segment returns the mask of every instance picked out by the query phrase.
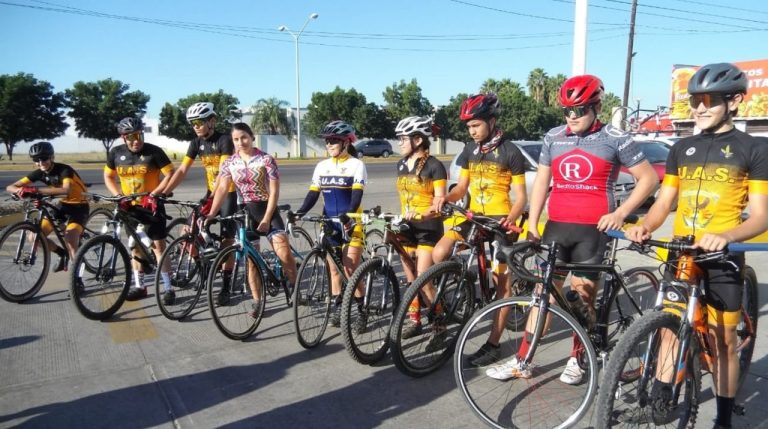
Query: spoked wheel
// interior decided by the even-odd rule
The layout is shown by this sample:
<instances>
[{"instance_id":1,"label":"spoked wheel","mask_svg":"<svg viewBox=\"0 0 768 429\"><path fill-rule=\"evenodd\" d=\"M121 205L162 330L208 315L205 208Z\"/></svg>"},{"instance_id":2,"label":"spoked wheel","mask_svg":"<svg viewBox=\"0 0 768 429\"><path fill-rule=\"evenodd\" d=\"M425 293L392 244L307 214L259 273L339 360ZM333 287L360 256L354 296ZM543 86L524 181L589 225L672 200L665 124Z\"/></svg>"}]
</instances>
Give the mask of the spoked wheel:
<instances>
[{"instance_id":1,"label":"spoked wheel","mask_svg":"<svg viewBox=\"0 0 768 429\"><path fill-rule=\"evenodd\" d=\"M21 222L5 228L0 235L0 296L10 302L22 302L31 298L40 290L46 281L50 265L50 255L47 242L37 225L27 222Z\"/></svg>"},{"instance_id":2,"label":"spoked wheel","mask_svg":"<svg viewBox=\"0 0 768 429\"><path fill-rule=\"evenodd\" d=\"M302 347L307 348L316 347L322 339L328 323L331 306L330 273L327 260L321 250L313 250L306 257L299 268L296 285L293 296L294 324L297 338Z\"/></svg>"},{"instance_id":3,"label":"spoked wheel","mask_svg":"<svg viewBox=\"0 0 768 429\"><path fill-rule=\"evenodd\" d=\"M182 231L187 224L187 219L179 217L180 218L175 218L169 222L167 226L168 236L168 240L171 241L184 235Z\"/></svg>"},{"instance_id":4,"label":"spoked wheel","mask_svg":"<svg viewBox=\"0 0 768 429\"><path fill-rule=\"evenodd\" d=\"M236 244L222 250L213 262L209 272L207 284L209 305L214 322L219 330L227 337L236 340L244 340L255 332L262 318L265 305L264 280L258 267ZM260 298L257 302L254 298L253 288L258 290L257 294ZM233 260L235 264L230 271L226 269Z\"/></svg>"},{"instance_id":5,"label":"spoked wheel","mask_svg":"<svg viewBox=\"0 0 768 429\"><path fill-rule=\"evenodd\" d=\"M749 266L744 267L744 288L742 296L742 304L740 321L737 326L737 334L738 338L737 347L737 352L739 361L740 371L738 386L741 387L748 372L750 366L755 345L758 320L759 299L758 298L758 285L755 270Z\"/></svg>"},{"instance_id":6,"label":"spoked wheel","mask_svg":"<svg viewBox=\"0 0 768 429\"><path fill-rule=\"evenodd\" d=\"M432 267L417 278L404 294L395 316L390 333L390 343L394 363L401 372L412 377L421 377L437 370L449 359L453 351L459 332L472 313L474 304L474 289L475 285L460 263L453 261L444 261Z\"/></svg>"},{"instance_id":7,"label":"spoked wheel","mask_svg":"<svg viewBox=\"0 0 768 429\"><path fill-rule=\"evenodd\" d=\"M583 344L589 344L588 335L575 319L557 306L549 307L548 330L538 343L531 364L525 366L515 361L521 361L525 356L519 356L525 329L515 330L503 329L495 359L478 364L476 354L485 344L491 333L491 329L499 312L506 313L509 318L527 318L531 311L531 299L507 298L493 303L477 312L466 325L459 336L454 357L454 375L461 394L477 416L492 427L532 427L561 428L574 427L590 407L597 388L598 367L595 350L591 347L582 347L581 357L584 364L582 380L574 385L565 384L560 378L572 352L575 337ZM536 321L532 319L531 330L535 331Z\"/></svg>"},{"instance_id":8,"label":"spoked wheel","mask_svg":"<svg viewBox=\"0 0 768 429\"><path fill-rule=\"evenodd\" d=\"M178 320L184 318L192 311L198 302L204 288L205 280L202 260L201 249L196 246L194 238L190 235L184 235L171 242L162 254L159 264L160 267L167 261L170 267L170 291L165 289L160 270L156 270L155 281L155 294L159 308L164 316L172 320Z\"/></svg>"},{"instance_id":9,"label":"spoked wheel","mask_svg":"<svg viewBox=\"0 0 768 429\"><path fill-rule=\"evenodd\" d=\"M112 316L120 307L124 301L131 283L132 270L127 249L114 237L107 235L103 235L92 238L79 249L74 261L70 285L70 295L75 306L82 315L89 319L96 320L104 320Z\"/></svg>"},{"instance_id":10,"label":"spoked wheel","mask_svg":"<svg viewBox=\"0 0 768 429\"><path fill-rule=\"evenodd\" d=\"M97 208L90 211L80 240L81 245L90 239L103 233L103 229L107 224L108 221L112 220L113 216L113 212L105 208Z\"/></svg>"},{"instance_id":11,"label":"spoked wheel","mask_svg":"<svg viewBox=\"0 0 768 429\"><path fill-rule=\"evenodd\" d=\"M392 270L382 258L376 257L361 264L351 276L343 296L341 315L341 330L346 349L353 359L363 364L374 364L384 357L389 346L389 330L393 315L399 304L399 283ZM356 289L362 296L356 297Z\"/></svg>"},{"instance_id":12,"label":"spoked wheel","mask_svg":"<svg viewBox=\"0 0 768 429\"><path fill-rule=\"evenodd\" d=\"M294 251L294 255L297 263L297 269L313 248L314 242L308 232L300 227L296 226L292 228L292 232L289 238L290 245Z\"/></svg>"},{"instance_id":13,"label":"spoked wheel","mask_svg":"<svg viewBox=\"0 0 768 429\"><path fill-rule=\"evenodd\" d=\"M619 289L611 306L607 330L609 345L606 349L610 349L618 336L627 330L641 315L653 310L657 292L659 288L659 281L652 271L642 268L632 268L620 274L627 289Z\"/></svg>"}]
</instances>

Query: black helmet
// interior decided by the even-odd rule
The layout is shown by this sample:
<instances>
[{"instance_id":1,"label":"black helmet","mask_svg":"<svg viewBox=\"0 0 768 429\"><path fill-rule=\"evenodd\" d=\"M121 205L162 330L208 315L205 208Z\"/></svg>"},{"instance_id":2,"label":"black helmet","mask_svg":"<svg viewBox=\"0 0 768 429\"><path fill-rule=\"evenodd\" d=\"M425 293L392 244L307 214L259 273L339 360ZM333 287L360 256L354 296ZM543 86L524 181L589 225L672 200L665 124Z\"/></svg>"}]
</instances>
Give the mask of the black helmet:
<instances>
[{"instance_id":1,"label":"black helmet","mask_svg":"<svg viewBox=\"0 0 768 429\"><path fill-rule=\"evenodd\" d=\"M54 149L51 143L47 142L39 142L34 144L30 147L29 154L31 158L42 156L46 156L50 157L54 155Z\"/></svg>"},{"instance_id":2,"label":"black helmet","mask_svg":"<svg viewBox=\"0 0 768 429\"><path fill-rule=\"evenodd\" d=\"M117 129L120 135L135 133L143 131L143 125L142 121L138 118L130 117L126 117L121 120L117 125Z\"/></svg>"},{"instance_id":3,"label":"black helmet","mask_svg":"<svg viewBox=\"0 0 768 429\"><path fill-rule=\"evenodd\" d=\"M734 65L729 63L717 63L703 66L695 72L688 84L688 94L716 93L725 94L743 94L747 92L748 81L745 73Z\"/></svg>"}]
</instances>

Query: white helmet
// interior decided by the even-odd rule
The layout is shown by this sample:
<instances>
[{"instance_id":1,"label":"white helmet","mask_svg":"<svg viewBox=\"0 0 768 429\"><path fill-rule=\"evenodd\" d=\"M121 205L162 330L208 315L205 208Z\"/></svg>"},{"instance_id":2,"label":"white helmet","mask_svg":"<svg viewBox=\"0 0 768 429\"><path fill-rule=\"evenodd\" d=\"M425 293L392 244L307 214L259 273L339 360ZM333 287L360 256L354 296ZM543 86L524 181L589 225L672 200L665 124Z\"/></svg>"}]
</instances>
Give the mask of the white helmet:
<instances>
[{"instance_id":1,"label":"white helmet","mask_svg":"<svg viewBox=\"0 0 768 429\"><path fill-rule=\"evenodd\" d=\"M432 119L428 117L411 116L400 121L397 125L395 130L396 136L408 136L416 133L420 133L428 137L432 136L433 132L432 125Z\"/></svg>"},{"instance_id":2,"label":"white helmet","mask_svg":"<svg viewBox=\"0 0 768 429\"><path fill-rule=\"evenodd\" d=\"M205 119L211 116L216 116L216 112L214 110L214 104L210 102L198 102L189 107L186 114L187 121L190 122L197 119Z\"/></svg>"}]
</instances>

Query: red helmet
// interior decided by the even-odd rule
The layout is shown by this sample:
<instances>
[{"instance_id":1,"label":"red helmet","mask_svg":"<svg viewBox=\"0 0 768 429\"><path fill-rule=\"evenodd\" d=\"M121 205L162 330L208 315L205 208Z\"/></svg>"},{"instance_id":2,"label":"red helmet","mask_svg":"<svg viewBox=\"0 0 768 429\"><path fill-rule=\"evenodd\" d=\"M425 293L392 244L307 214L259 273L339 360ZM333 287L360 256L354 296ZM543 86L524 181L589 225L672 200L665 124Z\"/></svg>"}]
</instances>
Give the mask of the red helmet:
<instances>
[{"instance_id":1,"label":"red helmet","mask_svg":"<svg viewBox=\"0 0 768 429\"><path fill-rule=\"evenodd\" d=\"M497 117L500 112L500 104L496 95L492 93L481 94L470 96L462 103L460 111L460 119L463 121L468 121L474 119L486 120L492 117Z\"/></svg>"},{"instance_id":2,"label":"red helmet","mask_svg":"<svg viewBox=\"0 0 768 429\"><path fill-rule=\"evenodd\" d=\"M582 106L599 102L601 100L604 90L604 86L602 82L598 77L591 75L579 75L567 79L561 86L558 96L559 103L564 107Z\"/></svg>"}]
</instances>

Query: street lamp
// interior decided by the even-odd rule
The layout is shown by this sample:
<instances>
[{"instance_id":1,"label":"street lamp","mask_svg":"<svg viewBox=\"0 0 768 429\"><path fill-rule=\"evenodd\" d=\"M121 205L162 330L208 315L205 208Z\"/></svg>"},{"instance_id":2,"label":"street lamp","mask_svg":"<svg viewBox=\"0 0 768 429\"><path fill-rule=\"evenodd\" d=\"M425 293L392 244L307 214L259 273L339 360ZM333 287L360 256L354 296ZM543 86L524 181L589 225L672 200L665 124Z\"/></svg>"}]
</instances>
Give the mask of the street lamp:
<instances>
[{"instance_id":1,"label":"street lamp","mask_svg":"<svg viewBox=\"0 0 768 429\"><path fill-rule=\"evenodd\" d=\"M320 16L316 13L311 13L299 32L295 33L286 26L284 25L279 26L278 30L282 32L284 31L289 33L294 38L295 44L296 87L296 113L297 135L297 141L295 151L294 153L300 157L301 155L300 151L301 147L301 129L300 106L300 82L299 59L299 39L304 30L311 20L316 19Z\"/></svg>"}]
</instances>

